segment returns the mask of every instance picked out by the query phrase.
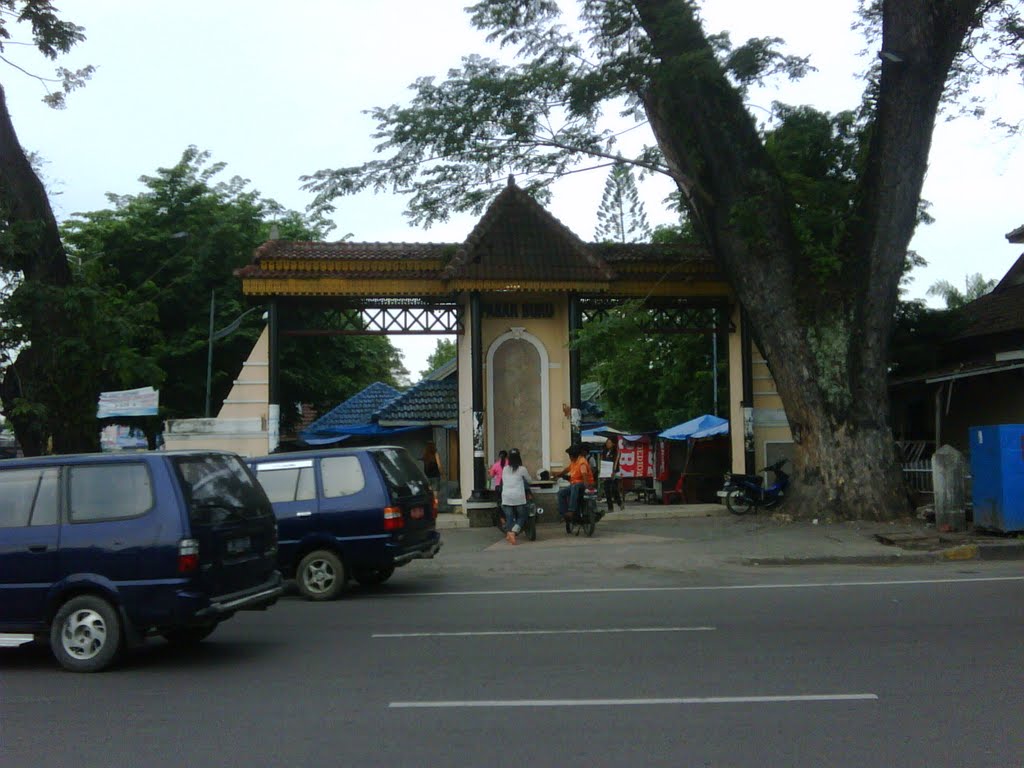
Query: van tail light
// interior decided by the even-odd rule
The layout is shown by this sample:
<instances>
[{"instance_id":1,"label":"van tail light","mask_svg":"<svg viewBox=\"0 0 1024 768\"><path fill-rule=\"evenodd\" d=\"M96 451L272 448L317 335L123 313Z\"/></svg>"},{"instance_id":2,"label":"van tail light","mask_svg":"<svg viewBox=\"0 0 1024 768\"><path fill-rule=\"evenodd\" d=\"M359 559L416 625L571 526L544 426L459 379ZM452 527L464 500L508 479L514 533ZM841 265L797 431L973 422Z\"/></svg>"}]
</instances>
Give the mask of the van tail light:
<instances>
[{"instance_id":1,"label":"van tail light","mask_svg":"<svg viewBox=\"0 0 1024 768\"><path fill-rule=\"evenodd\" d=\"M192 539L184 539L179 542L178 557L178 569L179 573L186 574L192 573L198 570L199 564L199 544L198 540Z\"/></svg>"},{"instance_id":2,"label":"van tail light","mask_svg":"<svg viewBox=\"0 0 1024 768\"><path fill-rule=\"evenodd\" d=\"M432 496L432 516L435 521L438 516L439 507L437 494L435 492Z\"/></svg>"},{"instance_id":3,"label":"van tail light","mask_svg":"<svg viewBox=\"0 0 1024 768\"><path fill-rule=\"evenodd\" d=\"M398 530L404 528L404 519L402 511L400 507L384 507L384 529L388 531Z\"/></svg>"}]
</instances>

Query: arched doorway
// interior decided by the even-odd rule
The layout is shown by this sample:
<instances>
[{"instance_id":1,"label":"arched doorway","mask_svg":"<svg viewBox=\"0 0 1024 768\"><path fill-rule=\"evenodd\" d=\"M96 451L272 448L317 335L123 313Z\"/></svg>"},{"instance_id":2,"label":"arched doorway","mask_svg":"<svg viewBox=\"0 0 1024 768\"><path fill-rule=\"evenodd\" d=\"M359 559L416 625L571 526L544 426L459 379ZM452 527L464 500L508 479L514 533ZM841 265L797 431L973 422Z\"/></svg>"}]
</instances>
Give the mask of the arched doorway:
<instances>
[{"instance_id":1,"label":"arched doorway","mask_svg":"<svg viewBox=\"0 0 1024 768\"><path fill-rule=\"evenodd\" d=\"M489 348L487 356L487 443L488 457L494 457L499 450L515 447L521 451L524 464L533 476L550 466L549 390L548 375L549 364L547 351L539 339L521 328L515 328L496 338Z\"/></svg>"}]
</instances>

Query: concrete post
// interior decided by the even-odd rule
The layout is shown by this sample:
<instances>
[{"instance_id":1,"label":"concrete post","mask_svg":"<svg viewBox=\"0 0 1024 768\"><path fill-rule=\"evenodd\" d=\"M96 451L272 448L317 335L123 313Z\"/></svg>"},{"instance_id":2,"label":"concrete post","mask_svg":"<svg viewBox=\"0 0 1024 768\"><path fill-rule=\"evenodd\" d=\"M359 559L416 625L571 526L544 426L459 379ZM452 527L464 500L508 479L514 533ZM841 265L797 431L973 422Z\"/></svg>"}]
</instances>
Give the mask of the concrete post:
<instances>
[{"instance_id":1,"label":"concrete post","mask_svg":"<svg viewBox=\"0 0 1024 768\"><path fill-rule=\"evenodd\" d=\"M949 445L944 445L936 451L931 460L933 481L935 520L937 530L941 532L960 531L966 530L965 492L965 461L961 452Z\"/></svg>"}]
</instances>

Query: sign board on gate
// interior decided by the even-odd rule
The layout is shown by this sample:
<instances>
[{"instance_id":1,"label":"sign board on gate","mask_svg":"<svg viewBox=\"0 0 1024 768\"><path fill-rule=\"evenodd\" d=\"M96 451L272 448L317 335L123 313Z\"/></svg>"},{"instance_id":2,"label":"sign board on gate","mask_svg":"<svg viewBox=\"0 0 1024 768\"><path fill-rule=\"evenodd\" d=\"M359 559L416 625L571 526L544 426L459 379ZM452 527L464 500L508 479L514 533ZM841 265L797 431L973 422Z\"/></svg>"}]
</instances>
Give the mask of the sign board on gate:
<instances>
[{"instance_id":1,"label":"sign board on gate","mask_svg":"<svg viewBox=\"0 0 1024 768\"><path fill-rule=\"evenodd\" d=\"M150 386L137 389L107 392L102 392L99 398L97 414L97 418L107 418L119 416L146 416L158 414L159 398L159 391Z\"/></svg>"}]
</instances>

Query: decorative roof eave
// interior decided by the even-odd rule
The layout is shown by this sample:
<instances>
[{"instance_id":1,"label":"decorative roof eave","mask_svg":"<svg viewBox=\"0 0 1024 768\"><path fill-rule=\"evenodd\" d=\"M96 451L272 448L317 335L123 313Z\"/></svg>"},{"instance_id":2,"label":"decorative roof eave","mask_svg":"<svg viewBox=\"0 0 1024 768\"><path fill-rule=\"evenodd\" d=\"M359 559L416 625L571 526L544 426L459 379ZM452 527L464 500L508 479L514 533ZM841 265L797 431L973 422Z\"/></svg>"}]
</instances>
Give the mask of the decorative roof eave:
<instances>
[{"instance_id":1,"label":"decorative roof eave","mask_svg":"<svg viewBox=\"0 0 1024 768\"><path fill-rule=\"evenodd\" d=\"M383 427L396 427L409 426L414 427L421 426L425 427L430 426L437 426L442 427L451 424L453 420L452 418L442 418L440 419L426 419L418 420L404 419L394 420L380 419L376 422Z\"/></svg>"},{"instance_id":2,"label":"decorative roof eave","mask_svg":"<svg viewBox=\"0 0 1024 768\"><path fill-rule=\"evenodd\" d=\"M1024 225L1023 225L1013 230L1004 237L1011 243L1017 244L1024 243Z\"/></svg>"},{"instance_id":3,"label":"decorative roof eave","mask_svg":"<svg viewBox=\"0 0 1024 768\"><path fill-rule=\"evenodd\" d=\"M440 272L445 263L440 259L382 259L369 262L365 259L272 258L260 260L258 264L249 265L238 270L240 276L246 276L250 271L288 273L306 273L315 274L374 271L379 272L411 271L418 272Z\"/></svg>"},{"instance_id":4,"label":"decorative roof eave","mask_svg":"<svg viewBox=\"0 0 1024 768\"><path fill-rule=\"evenodd\" d=\"M452 292L463 291L475 291L521 293L544 293L572 291L605 293L611 290L611 284L604 282L556 281L540 281L461 279L454 279L446 283Z\"/></svg>"},{"instance_id":5,"label":"decorative roof eave","mask_svg":"<svg viewBox=\"0 0 1024 768\"><path fill-rule=\"evenodd\" d=\"M451 290L441 281L417 279L376 279L370 278L350 279L326 276L318 278L242 278L243 294L249 296L371 296L379 297L396 296L447 296Z\"/></svg>"}]
</instances>

